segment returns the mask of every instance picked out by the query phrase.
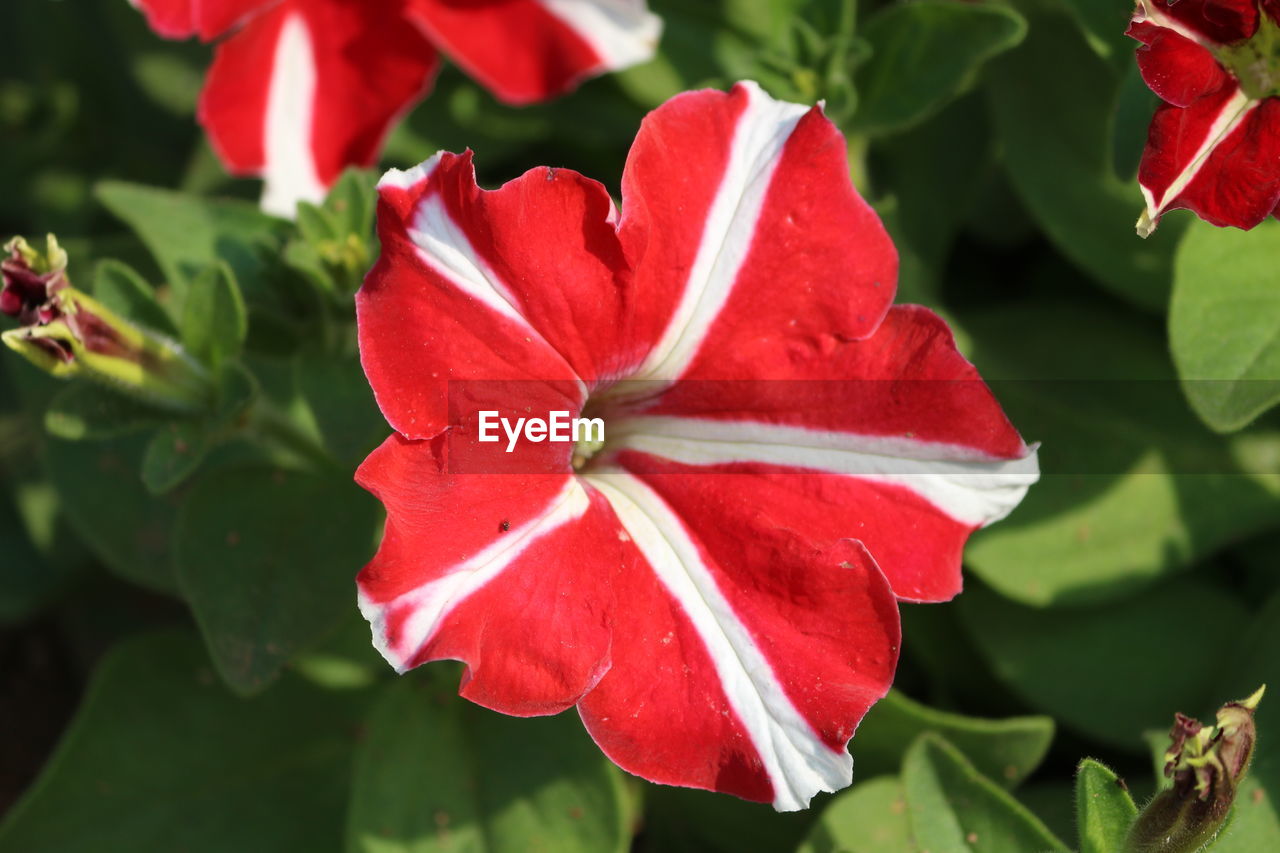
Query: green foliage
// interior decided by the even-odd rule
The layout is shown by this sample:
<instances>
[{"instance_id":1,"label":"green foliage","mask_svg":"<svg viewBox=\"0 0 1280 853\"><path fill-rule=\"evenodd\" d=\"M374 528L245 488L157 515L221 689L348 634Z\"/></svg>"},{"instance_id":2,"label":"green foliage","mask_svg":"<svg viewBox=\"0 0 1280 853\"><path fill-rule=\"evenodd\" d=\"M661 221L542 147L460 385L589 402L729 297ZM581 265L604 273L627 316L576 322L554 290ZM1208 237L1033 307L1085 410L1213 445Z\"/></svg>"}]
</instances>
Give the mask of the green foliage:
<instances>
[{"instance_id":1,"label":"green foliage","mask_svg":"<svg viewBox=\"0 0 1280 853\"><path fill-rule=\"evenodd\" d=\"M1213 674L1222 653L1212 643L1182 643L1188 629L1199 624L1238 626L1247 619L1247 610L1235 597L1200 579L1182 578L1167 582L1130 599L1081 610L1064 608L1044 610L1018 605L983 589L970 589L959 602L963 621L996 675L1035 708L1052 709L1058 721L1116 750L1141 750L1140 736L1147 728L1162 728L1171 716L1170 708L1198 708L1212 700ZM1176 656L1164 651L1177 646Z\"/></svg>"},{"instance_id":2,"label":"green foliage","mask_svg":"<svg viewBox=\"0 0 1280 853\"><path fill-rule=\"evenodd\" d=\"M97 672L81 708L40 781L0 828L0 852L93 850L105 853L168 853L178 847L196 853L224 853L229 850L330 850L341 827L357 724L368 697L358 693L326 694L294 677L268 695L249 703L228 694L209 670L197 640L185 631L140 636L113 650Z\"/></svg>"},{"instance_id":3,"label":"green foliage","mask_svg":"<svg viewBox=\"0 0 1280 853\"><path fill-rule=\"evenodd\" d=\"M407 678L385 688L367 723L367 735L358 753L347 830L347 853L442 853L459 849L487 853L553 850L569 853L627 850L632 816L620 772L601 755L572 713L533 721L508 718L456 701L441 679Z\"/></svg>"},{"instance_id":4,"label":"green foliage","mask_svg":"<svg viewBox=\"0 0 1280 853\"><path fill-rule=\"evenodd\" d=\"M919 849L915 844L907 808L906 795L901 781L895 776L881 776L861 783L837 798L825 809L820 819L799 849L797 853L840 853L845 850L860 853L916 853Z\"/></svg>"},{"instance_id":5,"label":"green foliage","mask_svg":"<svg viewBox=\"0 0 1280 853\"><path fill-rule=\"evenodd\" d=\"M860 104L849 128L856 133L882 134L901 131L925 119L972 81L983 62L1017 45L1027 31L1022 17L1010 8L993 4L961 4L939 0L923 0L914 3L890 5L868 19L859 34L871 45L871 58L859 68L856 78Z\"/></svg>"},{"instance_id":6,"label":"green foliage","mask_svg":"<svg viewBox=\"0 0 1280 853\"><path fill-rule=\"evenodd\" d=\"M1251 232L1217 228L1199 221L1192 226L1178 249L1169 319L1170 346L1186 395L1193 408L1213 429L1224 432L1239 430L1280 401L1280 290L1276 286L1276 271L1280 266L1280 222L1267 221Z\"/></svg>"},{"instance_id":7,"label":"green foliage","mask_svg":"<svg viewBox=\"0 0 1280 853\"><path fill-rule=\"evenodd\" d=\"M1066 851L1067 847L1059 840L1033 815L1001 788L979 773L955 747L935 735L925 734L909 748L903 760L902 781L913 838L922 850L944 853L1004 853L1008 851Z\"/></svg>"},{"instance_id":8,"label":"green foliage","mask_svg":"<svg viewBox=\"0 0 1280 853\"><path fill-rule=\"evenodd\" d=\"M1124 853L1124 841L1138 811L1123 782L1114 772L1096 760L1086 758L1078 767L1076 781L1076 806L1081 846L1080 853Z\"/></svg>"},{"instance_id":9,"label":"green foliage","mask_svg":"<svg viewBox=\"0 0 1280 853\"><path fill-rule=\"evenodd\" d=\"M226 361L238 357L243 347L247 331L247 319L244 301L232 271L226 264L219 263L210 267L192 281L184 304L182 320L182 340L188 351L217 372Z\"/></svg>"},{"instance_id":10,"label":"green foliage","mask_svg":"<svg viewBox=\"0 0 1280 853\"><path fill-rule=\"evenodd\" d=\"M320 640L348 614L354 592L353 573L367 555L376 533L376 503L346 478L333 478L259 466L225 468L203 479L185 496L174 534L175 562L182 591L207 641L216 669L233 689L246 694L260 691L277 677L282 666L299 651Z\"/></svg>"},{"instance_id":11,"label":"green foliage","mask_svg":"<svg viewBox=\"0 0 1280 853\"><path fill-rule=\"evenodd\" d=\"M912 700L897 691L893 691L874 707L861 725L852 749L858 773L864 777L895 770L909 744L925 732L937 733L962 750L980 772L1007 787L1016 786L1038 766L1048 750L1054 734L1053 720L1047 717L1027 717L998 720L977 719L933 709Z\"/></svg>"},{"instance_id":12,"label":"green foliage","mask_svg":"<svg viewBox=\"0 0 1280 853\"><path fill-rule=\"evenodd\" d=\"M987 92L1010 178L1024 204L1056 247L1103 286L1140 307L1161 311L1168 296L1173 252L1184 220L1175 215L1166 218L1150 240L1133 240L1133 228L1143 203L1135 181L1123 182L1114 174L1112 152L1112 113L1122 77L1092 51L1068 16L1044 10L1044 0L1028 0L1020 6L1028 16L1029 34L1019 47L992 62L987 79Z\"/></svg>"}]
</instances>

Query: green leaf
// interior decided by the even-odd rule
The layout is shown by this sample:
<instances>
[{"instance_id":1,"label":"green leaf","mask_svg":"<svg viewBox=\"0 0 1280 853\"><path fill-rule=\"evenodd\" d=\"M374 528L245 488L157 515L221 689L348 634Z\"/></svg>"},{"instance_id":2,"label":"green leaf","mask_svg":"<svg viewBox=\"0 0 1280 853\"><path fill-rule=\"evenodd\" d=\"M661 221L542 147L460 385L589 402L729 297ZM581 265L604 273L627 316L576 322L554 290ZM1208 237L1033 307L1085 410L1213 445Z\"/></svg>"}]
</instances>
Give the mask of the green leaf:
<instances>
[{"instance_id":1,"label":"green leaf","mask_svg":"<svg viewBox=\"0 0 1280 853\"><path fill-rule=\"evenodd\" d=\"M376 502L350 481L265 467L240 467L217 470L200 479L183 503L175 534L176 565L182 590L204 635L217 670L236 691L247 694L264 689L295 654L323 638L355 605L354 575L372 554L377 525Z\"/></svg>"},{"instance_id":2,"label":"green leaf","mask_svg":"<svg viewBox=\"0 0 1280 853\"><path fill-rule=\"evenodd\" d=\"M985 61L1019 44L1026 32L1026 22L1013 9L993 4L966 4L935 0L920 0L910 3L890 5L871 17L858 34L872 45L871 59L859 68L855 79L860 101L850 127L856 133L885 134L905 129L934 114L968 85Z\"/></svg>"},{"instance_id":3,"label":"green leaf","mask_svg":"<svg viewBox=\"0 0 1280 853\"><path fill-rule=\"evenodd\" d=\"M108 259L99 263L95 270L93 290L93 295L106 306L126 318L161 333L177 337L178 331L169 315L157 300L152 286L130 267L116 260Z\"/></svg>"},{"instance_id":4,"label":"green leaf","mask_svg":"<svg viewBox=\"0 0 1280 853\"><path fill-rule=\"evenodd\" d=\"M1086 758L1079 765L1076 781L1077 820L1081 844L1080 853L1124 853L1123 846L1127 833L1138 812L1137 808L1120 778L1106 766L1095 760Z\"/></svg>"},{"instance_id":5,"label":"green leaf","mask_svg":"<svg viewBox=\"0 0 1280 853\"><path fill-rule=\"evenodd\" d=\"M325 446L341 461L354 465L360 462L387 437L390 431L373 397L372 391L358 360L350 357L321 356L309 354L297 360L297 385Z\"/></svg>"},{"instance_id":6,"label":"green leaf","mask_svg":"<svg viewBox=\"0 0 1280 853\"><path fill-rule=\"evenodd\" d=\"M182 327L183 342L192 354L217 370L224 363L237 357L242 350L247 333L248 320L245 304L233 272L226 263L218 263L211 266L193 281L184 308Z\"/></svg>"},{"instance_id":7,"label":"green leaf","mask_svg":"<svg viewBox=\"0 0 1280 853\"><path fill-rule=\"evenodd\" d=\"M962 618L996 675L1031 706L1051 712L1061 724L1120 750L1142 751L1141 734L1149 728L1165 728L1174 710L1199 708L1209 697L1222 652L1213 642L1186 642L1188 625L1231 626L1246 621L1247 611L1232 595L1195 578L1179 578L1148 590L1133 599L1085 609L1042 609L1020 606L982 588L968 589L958 602Z\"/></svg>"},{"instance_id":8,"label":"green leaf","mask_svg":"<svg viewBox=\"0 0 1280 853\"><path fill-rule=\"evenodd\" d=\"M979 576L1010 598L1037 605L1083 604L1117 599L1188 566L1237 540L1274 526L1280 511L1280 434L1270 430L1225 439L1214 435L1186 408L1158 328L1140 315L1079 296L1025 301L1018 305L965 313L958 322L972 342L970 355L1025 438L1039 442L1042 477L1011 517L977 533L966 551L966 561ZM1071 274L1049 284L1059 289L1078 289L1083 286Z\"/></svg>"},{"instance_id":9,"label":"green leaf","mask_svg":"<svg viewBox=\"0 0 1280 853\"><path fill-rule=\"evenodd\" d=\"M917 845L931 853L1009 853L1013 851L1066 851L1067 847L1045 827L1043 823L1005 791L980 774L956 748L937 735L925 734L915 742L904 757L902 775L912 833Z\"/></svg>"},{"instance_id":10,"label":"green leaf","mask_svg":"<svg viewBox=\"0 0 1280 853\"><path fill-rule=\"evenodd\" d=\"M170 553L175 504L171 499L154 497L144 486L139 474L146 439L134 437L106 442L81 442L49 441L44 449L46 466L71 525L90 548L113 572L130 581L159 592L172 593L176 591Z\"/></svg>"},{"instance_id":11,"label":"green leaf","mask_svg":"<svg viewBox=\"0 0 1280 853\"><path fill-rule=\"evenodd\" d=\"M1175 215L1164 218L1158 231L1146 241L1136 237L1134 227L1144 202L1136 181L1121 182L1113 170L1112 117L1122 77L1087 45L1073 21L1063 12L1039 12L1046 4L1040 0L1025 2L1029 34L1018 48L993 61L985 78L998 135L1003 143L1006 168L1024 204L1059 250L1107 289L1141 307L1162 312L1168 297L1173 252L1186 219Z\"/></svg>"},{"instance_id":12,"label":"green leaf","mask_svg":"<svg viewBox=\"0 0 1280 853\"><path fill-rule=\"evenodd\" d=\"M324 208L336 215L339 221L341 235L354 234L367 240L372 234L377 196L375 172L348 167L331 189L324 203Z\"/></svg>"},{"instance_id":13,"label":"green leaf","mask_svg":"<svg viewBox=\"0 0 1280 853\"><path fill-rule=\"evenodd\" d=\"M367 736L358 753L347 834L347 853L432 853L461 850L494 853L538 850L591 853L628 850L630 838L627 802L620 775L587 736L576 713L547 718L518 719L499 715L460 699L436 677L435 682L420 675L401 678L386 689L367 723Z\"/></svg>"},{"instance_id":14,"label":"green leaf","mask_svg":"<svg viewBox=\"0 0 1280 853\"><path fill-rule=\"evenodd\" d=\"M172 307L180 317L190 284L212 264L221 259L227 262L241 281L258 278L279 245L279 237L287 227L286 223L262 213L256 206L242 201L208 199L142 186L106 180L96 186L96 195L104 206L133 229L148 247L172 291Z\"/></svg>"},{"instance_id":15,"label":"green leaf","mask_svg":"<svg viewBox=\"0 0 1280 853\"><path fill-rule=\"evenodd\" d=\"M339 218L330 210L301 200L297 206L297 225L300 233L307 242L315 244L338 239L343 236L344 229Z\"/></svg>"},{"instance_id":16,"label":"green leaf","mask_svg":"<svg viewBox=\"0 0 1280 853\"><path fill-rule=\"evenodd\" d=\"M153 495L162 495L172 490L193 474L213 447L213 438L206 424L190 421L172 422L167 427L156 432L147 446L142 462L141 475L144 484Z\"/></svg>"},{"instance_id":17,"label":"green leaf","mask_svg":"<svg viewBox=\"0 0 1280 853\"><path fill-rule=\"evenodd\" d=\"M331 851L341 830L357 723L368 700L363 692L324 692L293 678L253 703L234 698L214 679L196 639L184 631L136 637L114 648L98 669L75 719L34 787L0 826L0 852L56 851L94 853L226 853L230 851Z\"/></svg>"},{"instance_id":18,"label":"green leaf","mask_svg":"<svg viewBox=\"0 0 1280 853\"><path fill-rule=\"evenodd\" d=\"M1186 396L1199 416L1216 431L1228 432L1240 429L1280 401L1280 294L1275 273L1280 267L1280 222L1269 219L1250 232L1217 227L1198 221L1187 231L1176 256L1173 296L1169 316L1170 344Z\"/></svg>"},{"instance_id":19,"label":"green leaf","mask_svg":"<svg viewBox=\"0 0 1280 853\"><path fill-rule=\"evenodd\" d=\"M1054 734L1053 718L1038 716L993 720L968 717L927 707L894 690L872 708L860 725L851 746L857 772L863 778L893 771L900 762L902 753L923 732L939 733L963 752L981 773L997 780L1006 787L1014 787L1037 767L1047 752Z\"/></svg>"},{"instance_id":20,"label":"green leaf","mask_svg":"<svg viewBox=\"0 0 1280 853\"><path fill-rule=\"evenodd\" d=\"M861 782L836 797L824 810L797 853L915 853L919 850L912 835L903 786L897 776L882 776Z\"/></svg>"},{"instance_id":21,"label":"green leaf","mask_svg":"<svg viewBox=\"0 0 1280 853\"><path fill-rule=\"evenodd\" d=\"M57 564L47 565L32 542L23 520L8 493L0 493L0 552L3 556L3 569L0 573L0 626L14 625L29 619L68 583L68 572Z\"/></svg>"},{"instance_id":22,"label":"green leaf","mask_svg":"<svg viewBox=\"0 0 1280 853\"><path fill-rule=\"evenodd\" d=\"M45 427L51 435L71 441L109 439L156 427L172 418L172 414L148 406L132 398L91 382L74 382L64 388L51 400L44 419Z\"/></svg>"}]
</instances>

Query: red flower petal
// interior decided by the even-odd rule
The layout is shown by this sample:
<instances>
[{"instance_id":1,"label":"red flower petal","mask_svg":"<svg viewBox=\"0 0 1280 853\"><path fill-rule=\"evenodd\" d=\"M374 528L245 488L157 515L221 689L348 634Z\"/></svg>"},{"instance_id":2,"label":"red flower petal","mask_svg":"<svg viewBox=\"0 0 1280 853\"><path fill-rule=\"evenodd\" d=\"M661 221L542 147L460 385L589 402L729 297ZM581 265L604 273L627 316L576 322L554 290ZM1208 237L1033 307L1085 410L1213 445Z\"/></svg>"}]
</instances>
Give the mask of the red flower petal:
<instances>
[{"instance_id":1,"label":"red flower petal","mask_svg":"<svg viewBox=\"0 0 1280 853\"><path fill-rule=\"evenodd\" d=\"M1127 34L1145 44L1135 52L1144 81L1164 101L1179 106L1187 106L1200 97L1216 91L1229 81L1230 77L1210 51L1202 45L1169 29L1146 23L1136 23L1130 26Z\"/></svg>"},{"instance_id":2,"label":"red flower petal","mask_svg":"<svg viewBox=\"0 0 1280 853\"><path fill-rule=\"evenodd\" d=\"M424 37L398 14L401 5L394 0L285 0L219 45L200 104L200 117L225 165L235 174L260 175L266 180L264 208L289 216L297 199L317 201L347 165L374 163L383 138L398 115L423 95L439 63Z\"/></svg>"},{"instance_id":3,"label":"red flower petal","mask_svg":"<svg viewBox=\"0 0 1280 853\"><path fill-rule=\"evenodd\" d=\"M268 8L278 0L133 0L145 13L151 27L158 33L167 38L184 39L196 35L207 41L217 37L244 20L254 12Z\"/></svg>"},{"instance_id":4,"label":"red flower petal","mask_svg":"<svg viewBox=\"0 0 1280 853\"><path fill-rule=\"evenodd\" d=\"M408 437L432 437L450 425L445 396L449 380L565 380L584 385L597 376L618 369L615 340L618 318L626 311L649 309L625 303L621 284L629 277L613 222L616 213L605 188L568 170L537 169L491 193L478 189L469 154L441 154L411 173L391 172L380 184L379 225L383 253L357 297L362 361L383 412L393 427ZM586 388L566 408L577 408Z\"/></svg>"},{"instance_id":5,"label":"red flower petal","mask_svg":"<svg viewBox=\"0 0 1280 853\"><path fill-rule=\"evenodd\" d=\"M1258 28L1258 9L1256 0L1138 0L1134 18L1135 22L1145 21L1174 31L1205 46L1229 44L1251 38Z\"/></svg>"},{"instance_id":6,"label":"red flower petal","mask_svg":"<svg viewBox=\"0 0 1280 853\"><path fill-rule=\"evenodd\" d=\"M391 437L362 464L356 479L384 502L389 517L380 551L358 578L362 611L372 624L376 646L400 672L432 660L457 659L468 664L461 695L503 713L525 716L556 713L571 706L596 683L609 665L613 579L622 562L616 521L607 503L568 475L446 474L431 444Z\"/></svg>"},{"instance_id":7,"label":"red flower petal","mask_svg":"<svg viewBox=\"0 0 1280 853\"><path fill-rule=\"evenodd\" d=\"M410 14L448 56L502 100L516 105L539 101L568 90L587 77L642 62L652 55L662 26L659 19L649 13L641 0L411 0Z\"/></svg>"},{"instance_id":8,"label":"red flower petal","mask_svg":"<svg viewBox=\"0 0 1280 853\"><path fill-rule=\"evenodd\" d=\"M1280 201L1280 99L1251 100L1233 84L1184 108L1161 105L1152 121L1147 147L1140 165L1139 180L1148 204L1144 219L1154 225L1166 210L1188 208L1211 224L1249 229L1263 221Z\"/></svg>"},{"instance_id":9,"label":"red flower petal","mask_svg":"<svg viewBox=\"0 0 1280 853\"><path fill-rule=\"evenodd\" d=\"M766 376L788 357L788 347L824 335L859 339L874 331L892 301L896 285L897 255L879 219L851 186L843 137L819 109L773 101L753 84L737 84L729 94L707 91L677 95L645 119L624 171L622 236L636 258L637 301L664 308L666 320L660 328L637 327L636 337L650 337L655 343L634 378L671 380L684 376L702 352L710 362L699 375L712 375L725 357L754 363L756 378ZM655 319L648 313L630 325Z\"/></svg>"},{"instance_id":10,"label":"red flower petal","mask_svg":"<svg viewBox=\"0 0 1280 853\"><path fill-rule=\"evenodd\" d=\"M685 516L641 481L625 474L604 472L586 478L609 498L635 545L637 564L615 581L617 598L611 668L578 707L595 742L620 766L654 781L725 791L787 811L805 807L816 792L837 790L849 784L852 762L844 747L866 710L888 690L898 655L899 631L893 596L874 563L857 543L841 540L819 550L780 527L758 522L747 537L735 516L705 505Z\"/></svg>"},{"instance_id":11,"label":"red flower petal","mask_svg":"<svg viewBox=\"0 0 1280 853\"><path fill-rule=\"evenodd\" d=\"M789 375L753 382L746 368L731 381L688 381L673 386L656 401L628 411L624 423L610 435L609 449L620 454L619 465L637 473L685 471L692 475L679 481L707 493L706 501L723 506L733 490L770 509L770 516L816 543L856 537L868 547L899 597L915 601L947 601L961 590L960 553L969 533L1008 515L1037 477L1037 462L974 369L957 351L946 324L926 309L910 306L892 309L880 329L866 341L841 343L794 358ZM696 472L732 472L735 476L694 477Z\"/></svg>"}]
</instances>

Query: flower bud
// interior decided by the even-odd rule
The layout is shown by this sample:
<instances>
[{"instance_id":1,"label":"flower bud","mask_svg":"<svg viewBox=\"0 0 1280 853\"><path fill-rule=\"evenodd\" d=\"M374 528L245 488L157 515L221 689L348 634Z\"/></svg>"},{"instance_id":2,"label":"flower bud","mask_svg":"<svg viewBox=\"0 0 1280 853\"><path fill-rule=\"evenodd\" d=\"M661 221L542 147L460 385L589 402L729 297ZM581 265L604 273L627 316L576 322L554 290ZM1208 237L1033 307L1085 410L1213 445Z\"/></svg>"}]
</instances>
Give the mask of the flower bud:
<instances>
[{"instance_id":1,"label":"flower bud","mask_svg":"<svg viewBox=\"0 0 1280 853\"><path fill-rule=\"evenodd\" d=\"M1165 756L1164 774L1173 780L1172 787L1157 794L1139 815L1129 833L1127 847L1128 853L1192 853L1202 848L1223 825L1251 761L1256 739L1254 712L1264 693L1265 685L1247 699L1225 704L1217 713L1216 726L1210 727L1179 713L1170 733L1171 745Z\"/></svg>"},{"instance_id":2,"label":"flower bud","mask_svg":"<svg viewBox=\"0 0 1280 853\"><path fill-rule=\"evenodd\" d=\"M91 297L72 287L66 274L67 256L51 234L43 256L19 236L4 246L6 256L0 263L3 287L0 291L0 311L18 320L21 327L2 333L0 340L46 372L60 378L82 377L96 380L152 404L179 411L195 411L209 404L214 393L209 373L172 340L127 321Z\"/></svg>"}]
</instances>

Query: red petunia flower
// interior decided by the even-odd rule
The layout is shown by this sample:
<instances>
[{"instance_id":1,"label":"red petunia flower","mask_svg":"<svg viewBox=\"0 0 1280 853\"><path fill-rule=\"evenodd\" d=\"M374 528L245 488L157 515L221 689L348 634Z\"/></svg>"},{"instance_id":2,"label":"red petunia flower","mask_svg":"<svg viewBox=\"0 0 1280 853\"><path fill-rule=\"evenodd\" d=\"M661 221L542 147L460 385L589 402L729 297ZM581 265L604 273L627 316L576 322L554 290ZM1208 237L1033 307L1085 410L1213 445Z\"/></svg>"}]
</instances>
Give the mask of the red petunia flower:
<instances>
[{"instance_id":1,"label":"red petunia flower","mask_svg":"<svg viewBox=\"0 0 1280 853\"><path fill-rule=\"evenodd\" d=\"M898 599L940 602L959 592L961 547L971 530L1007 515L1037 476L1037 462L937 316L919 306L892 307L898 257L881 223L850 183L844 140L820 109L773 101L752 83L729 91L680 94L646 118L626 164L621 214L603 186L569 170L539 168L491 192L477 188L470 155L439 154L410 172L391 171L380 183L381 256L357 297L362 364L394 434L364 462L356 479L384 502L389 516L381 549L359 577L360 603L381 652L400 672L439 658L466 662L460 694L491 709L526 717L576 707L594 740L620 767L653 781L724 791L790 811L851 782L848 742L864 712L890 687L899 651ZM561 410L604 422L604 444L582 435L576 445L532 437L484 444L476 417L488 409L515 420Z\"/></svg>"},{"instance_id":2,"label":"red petunia flower","mask_svg":"<svg viewBox=\"0 0 1280 853\"><path fill-rule=\"evenodd\" d=\"M507 103L526 104L564 92L591 75L641 62L652 54L660 29L659 20L647 12L644 0L131 0L145 12L152 28L165 37L212 40L231 33L219 43L199 107L199 117L223 163L234 174L265 178L264 209L291 217L297 200L319 201L346 166L374 164L386 133L398 117L426 95L439 65L437 48Z\"/></svg>"},{"instance_id":3,"label":"red petunia flower","mask_svg":"<svg viewBox=\"0 0 1280 853\"><path fill-rule=\"evenodd\" d=\"M1148 86L1163 100L1154 117L1138 176L1147 206L1138 223L1139 235L1149 236L1166 210L1185 208L1214 225L1251 229L1280 206L1280 0L1139 0L1127 34L1144 44L1136 50L1139 68Z\"/></svg>"}]
</instances>

